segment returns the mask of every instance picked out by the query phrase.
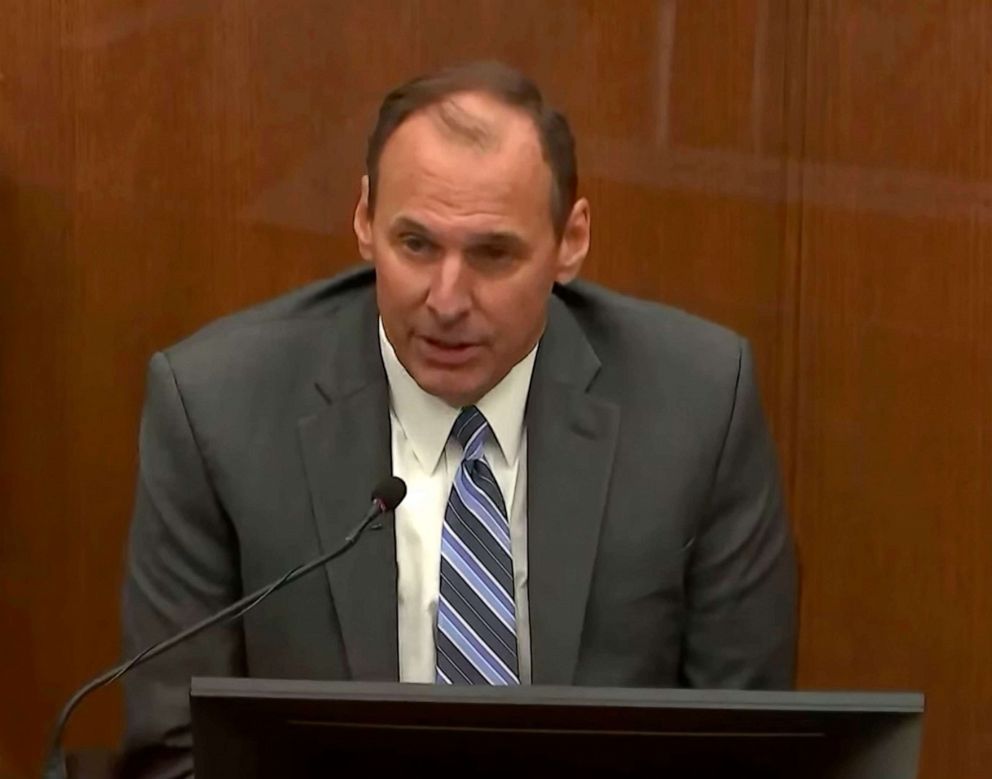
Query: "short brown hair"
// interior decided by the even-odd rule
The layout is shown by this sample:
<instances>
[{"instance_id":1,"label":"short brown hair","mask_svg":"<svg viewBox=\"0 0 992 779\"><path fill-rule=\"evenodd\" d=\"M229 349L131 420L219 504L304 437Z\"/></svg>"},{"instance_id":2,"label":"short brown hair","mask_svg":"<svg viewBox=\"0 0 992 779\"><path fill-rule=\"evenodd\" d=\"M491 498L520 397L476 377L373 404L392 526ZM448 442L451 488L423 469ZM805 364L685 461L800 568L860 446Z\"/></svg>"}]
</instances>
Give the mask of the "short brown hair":
<instances>
[{"instance_id":1,"label":"short brown hair","mask_svg":"<svg viewBox=\"0 0 992 779\"><path fill-rule=\"evenodd\" d=\"M420 76L392 90L384 99L379 110L377 121L368 139L366 169L369 181L368 205L370 213L374 211L379 159L389 137L410 115L422 109L442 103L450 96L459 92L478 91L490 94L508 105L521 109L531 117L537 130L544 157L552 173L552 189L550 196L552 222L557 238L561 238L577 194L577 169L573 136L567 120L561 113L546 104L536 84L522 73L502 63L489 61L469 63ZM471 140L478 142L477 130L471 127L455 128Z\"/></svg>"}]
</instances>

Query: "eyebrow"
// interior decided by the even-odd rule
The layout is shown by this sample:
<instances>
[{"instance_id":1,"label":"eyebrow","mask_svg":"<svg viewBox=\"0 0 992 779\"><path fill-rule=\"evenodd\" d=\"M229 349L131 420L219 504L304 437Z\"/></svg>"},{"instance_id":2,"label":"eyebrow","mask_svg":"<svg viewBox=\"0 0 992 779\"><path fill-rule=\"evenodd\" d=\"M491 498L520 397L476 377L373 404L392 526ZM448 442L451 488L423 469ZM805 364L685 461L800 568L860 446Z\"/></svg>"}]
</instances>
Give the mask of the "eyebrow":
<instances>
[{"instance_id":1,"label":"eyebrow","mask_svg":"<svg viewBox=\"0 0 992 779\"><path fill-rule=\"evenodd\" d=\"M522 252L526 247L526 242L520 236L515 233L507 231L490 231L470 236L468 243L468 247L493 246L502 247L512 252Z\"/></svg>"},{"instance_id":2,"label":"eyebrow","mask_svg":"<svg viewBox=\"0 0 992 779\"><path fill-rule=\"evenodd\" d=\"M527 244L525 240L515 232L495 230L470 235L467 242L468 247L476 247L488 245L496 245L505 247L511 250L522 250L526 248ZM419 233L427 237L433 237L432 231L424 225L417 221L408 217L400 216L395 219L391 226L391 232L397 233L407 231Z\"/></svg>"},{"instance_id":3,"label":"eyebrow","mask_svg":"<svg viewBox=\"0 0 992 779\"><path fill-rule=\"evenodd\" d=\"M408 231L421 233L428 236L432 234L428 228L420 223L410 218L401 216L397 218L392 222L390 230L392 232Z\"/></svg>"}]
</instances>

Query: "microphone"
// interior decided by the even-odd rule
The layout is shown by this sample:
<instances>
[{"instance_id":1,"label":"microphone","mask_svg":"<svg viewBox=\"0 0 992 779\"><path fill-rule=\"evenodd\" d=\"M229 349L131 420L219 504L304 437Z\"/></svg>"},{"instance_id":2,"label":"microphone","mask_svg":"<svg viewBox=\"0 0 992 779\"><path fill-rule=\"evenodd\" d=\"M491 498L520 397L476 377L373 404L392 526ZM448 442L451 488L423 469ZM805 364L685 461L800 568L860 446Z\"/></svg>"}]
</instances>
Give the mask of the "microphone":
<instances>
[{"instance_id":1,"label":"microphone","mask_svg":"<svg viewBox=\"0 0 992 779\"><path fill-rule=\"evenodd\" d=\"M186 641L218 623L232 621L241 617L276 591L338 557L354 546L370 523L384 513L394 510L405 497L407 489L405 482L398 477L390 476L381 481L372 492L370 508L362 519L346 537L339 547L287 572L283 576L175 635L151 645L131 658L95 677L76 691L61 710L52 738L43 779L66 779L66 766L61 744L65 728L74 709L90 693L117 680L134 668Z\"/></svg>"}]
</instances>

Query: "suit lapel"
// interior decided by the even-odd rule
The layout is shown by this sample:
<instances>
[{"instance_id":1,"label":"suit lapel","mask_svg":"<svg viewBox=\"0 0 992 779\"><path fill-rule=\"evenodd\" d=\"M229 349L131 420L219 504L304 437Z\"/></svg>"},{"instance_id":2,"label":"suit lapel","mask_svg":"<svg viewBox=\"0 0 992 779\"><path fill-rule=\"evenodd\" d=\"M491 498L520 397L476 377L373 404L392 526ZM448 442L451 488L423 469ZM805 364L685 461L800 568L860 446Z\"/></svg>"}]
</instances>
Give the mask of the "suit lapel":
<instances>
[{"instance_id":1,"label":"suit lapel","mask_svg":"<svg viewBox=\"0 0 992 779\"><path fill-rule=\"evenodd\" d=\"M571 684L573 680L604 508L611 475L619 423L619 407L587 392L601 364L577 324L562 302L552 297L548 322L538 353L527 408L528 462L528 584L531 641L532 679L535 684Z\"/></svg>"},{"instance_id":2,"label":"suit lapel","mask_svg":"<svg viewBox=\"0 0 992 779\"><path fill-rule=\"evenodd\" d=\"M330 343L328 357L316 387L327 403L315 414L300 419L298 426L319 540L325 552L338 545L368 510L372 488L391 471L388 391L378 343L374 299L371 289L366 297L340 311L328 328ZM325 567L340 628L352 679L398 681L397 611L395 535L391 515L384 518L382 530L369 529L354 548Z\"/></svg>"}]
</instances>

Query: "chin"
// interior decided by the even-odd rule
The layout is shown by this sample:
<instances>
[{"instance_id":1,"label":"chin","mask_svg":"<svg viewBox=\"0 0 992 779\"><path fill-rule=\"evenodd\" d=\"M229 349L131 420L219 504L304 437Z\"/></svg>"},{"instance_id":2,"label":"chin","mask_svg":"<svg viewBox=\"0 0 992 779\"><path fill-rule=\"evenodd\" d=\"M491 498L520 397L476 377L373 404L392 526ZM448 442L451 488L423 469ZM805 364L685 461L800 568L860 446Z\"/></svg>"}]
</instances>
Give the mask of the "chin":
<instances>
[{"instance_id":1,"label":"chin","mask_svg":"<svg viewBox=\"0 0 992 779\"><path fill-rule=\"evenodd\" d=\"M449 375L439 375L437 371L430 370L424 372L419 376L414 377L418 385L426 392L444 401L454 407L461 407L475 403L484 393L479 393L479 384L474 382L452 380L456 378Z\"/></svg>"}]
</instances>

